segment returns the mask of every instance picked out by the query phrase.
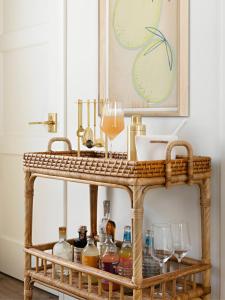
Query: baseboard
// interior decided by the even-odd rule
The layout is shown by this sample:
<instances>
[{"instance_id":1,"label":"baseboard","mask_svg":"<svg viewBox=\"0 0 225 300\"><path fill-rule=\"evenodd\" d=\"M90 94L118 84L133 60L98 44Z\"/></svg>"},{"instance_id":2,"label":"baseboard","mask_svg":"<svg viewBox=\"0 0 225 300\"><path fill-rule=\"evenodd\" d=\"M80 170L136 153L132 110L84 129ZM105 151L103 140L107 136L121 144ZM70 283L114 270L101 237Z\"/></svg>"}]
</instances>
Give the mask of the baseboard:
<instances>
[{"instance_id":1,"label":"baseboard","mask_svg":"<svg viewBox=\"0 0 225 300\"><path fill-rule=\"evenodd\" d=\"M0 271L11 276L20 280L24 280L23 279L24 259L23 244L22 242L21 242L4 236L0 237Z\"/></svg>"},{"instance_id":2,"label":"baseboard","mask_svg":"<svg viewBox=\"0 0 225 300\"><path fill-rule=\"evenodd\" d=\"M24 247L22 242L9 238L5 236L1 236L3 237L0 237L0 270L1 272L20 280L23 281L24 277L23 275L24 271L24 251L23 249ZM59 293L58 292L37 284L36 286L39 288L55 295L59 295Z\"/></svg>"}]
</instances>

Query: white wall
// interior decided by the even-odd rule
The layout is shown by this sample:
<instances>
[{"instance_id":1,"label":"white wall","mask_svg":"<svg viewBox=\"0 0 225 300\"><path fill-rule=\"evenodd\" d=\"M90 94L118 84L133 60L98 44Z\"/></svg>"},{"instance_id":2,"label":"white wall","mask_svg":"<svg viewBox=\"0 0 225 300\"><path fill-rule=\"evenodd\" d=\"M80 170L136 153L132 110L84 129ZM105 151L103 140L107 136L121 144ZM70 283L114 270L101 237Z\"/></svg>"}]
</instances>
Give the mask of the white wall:
<instances>
[{"instance_id":1,"label":"white wall","mask_svg":"<svg viewBox=\"0 0 225 300\"><path fill-rule=\"evenodd\" d=\"M219 95L219 60L220 56L219 37L219 1L211 0L192 0L190 12L190 116L187 124L180 134L180 138L185 139L192 143L195 154L208 155L212 157L213 161L212 194L212 245L213 281L212 287L214 300L219 299L219 184L220 177L219 170L220 153L218 146L220 141L219 128L220 106ZM97 0L68 0L68 135L75 145L76 115L74 101L78 98L97 98L97 80L98 76L97 69ZM150 192L145 198L145 216L144 225L146 229L152 221L160 221L187 220L190 224L193 249L191 255L200 258L200 212L197 187L175 187L169 191L162 189ZM69 224L73 227L83 222L88 224L87 208L89 202L84 201L78 210L74 201L83 199L87 196L88 188L78 185L69 185L68 193L69 197L69 207L68 216ZM121 215L121 209L129 206L128 196L124 191L115 190L107 192L113 202L112 215L118 226L117 233L117 238L122 238L122 227L129 222L129 210L126 216ZM145 118L143 121L152 133L170 133L182 118ZM116 150L126 150L124 141L125 132L114 143ZM87 215L86 219L80 217L78 215ZM101 198L106 194L103 188Z\"/></svg>"}]
</instances>

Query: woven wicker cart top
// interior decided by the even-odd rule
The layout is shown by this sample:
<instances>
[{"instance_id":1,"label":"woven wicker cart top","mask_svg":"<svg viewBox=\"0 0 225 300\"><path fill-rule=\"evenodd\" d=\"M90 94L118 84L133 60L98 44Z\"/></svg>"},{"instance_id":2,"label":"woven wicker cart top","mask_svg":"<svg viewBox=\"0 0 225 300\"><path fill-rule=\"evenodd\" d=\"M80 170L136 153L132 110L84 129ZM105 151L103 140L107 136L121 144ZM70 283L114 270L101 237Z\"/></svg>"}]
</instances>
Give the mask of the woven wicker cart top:
<instances>
[{"instance_id":1,"label":"woven wicker cart top","mask_svg":"<svg viewBox=\"0 0 225 300\"><path fill-rule=\"evenodd\" d=\"M49 145L49 152L24 153L24 168L34 173L39 173L54 176L68 177L95 181L112 182L123 185L138 184L145 185L152 179L163 179L166 185L177 180L177 178L188 181L204 177L209 177L211 170L211 160L209 157L197 156L193 156L192 147L186 141L176 141L168 144L165 160L145 161L128 161L126 153L113 153L112 159L105 158L105 152L85 151L81 151L79 158L77 151L73 151L70 146L68 151L52 151ZM174 160L171 160L171 150L177 146L183 146L187 149L188 155L178 157ZM50 145L57 139L52 139Z\"/></svg>"}]
</instances>

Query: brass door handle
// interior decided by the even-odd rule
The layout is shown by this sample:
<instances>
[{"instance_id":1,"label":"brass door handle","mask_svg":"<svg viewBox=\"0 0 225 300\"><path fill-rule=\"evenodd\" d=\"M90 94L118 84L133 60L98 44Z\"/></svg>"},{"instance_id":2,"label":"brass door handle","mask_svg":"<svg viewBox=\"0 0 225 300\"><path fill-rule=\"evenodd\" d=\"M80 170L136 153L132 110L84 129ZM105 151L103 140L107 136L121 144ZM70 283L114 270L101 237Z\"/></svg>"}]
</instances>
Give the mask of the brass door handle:
<instances>
[{"instance_id":1,"label":"brass door handle","mask_svg":"<svg viewBox=\"0 0 225 300\"><path fill-rule=\"evenodd\" d=\"M44 121L30 122L27 124L32 125L47 125L48 127L48 132L54 133L57 132L57 113L49 113L48 116L48 120L46 121Z\"/></svg>"}]
</instances>

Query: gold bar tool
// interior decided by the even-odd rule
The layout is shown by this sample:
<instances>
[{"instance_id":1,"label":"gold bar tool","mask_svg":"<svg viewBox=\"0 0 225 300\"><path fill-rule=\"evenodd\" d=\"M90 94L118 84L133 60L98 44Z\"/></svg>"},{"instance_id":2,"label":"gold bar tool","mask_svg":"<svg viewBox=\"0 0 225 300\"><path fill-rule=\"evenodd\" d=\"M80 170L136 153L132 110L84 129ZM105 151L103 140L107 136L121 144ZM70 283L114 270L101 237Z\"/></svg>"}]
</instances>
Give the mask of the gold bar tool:
<instances>
[{"instance_id":1,"label":"gold bar tool","mask_svg":"<svg viewBox=\"0 0 225 300\"><path fill-rule=\"evenodd\" d=\"M141 135L146 135L146 126L143 124L142 123L141 116L139 115L133 115L131 118L131 123L128 127L127 136L128 140L127 141L127 150L128 160L132 160L135 161L137 160L137 156L136 147L135 137Z\"/></svg>"},{"instance_id":2,"label":"gold bar tool","mask_svg":"<svg viewBox=\"0 0 225 300\"><path fill-rule=\"evenodd\" d=\"M94 147L93 134L92 128L90 126L90 100L87 100L87 117L88 123L87 127L84 132L83 139L83 146L84 144L87 148L91 148Z\"/></svg>"},{"instance_id":3,"label":"gold bar tool","mask_svg":"<svg viewBox=\"0 0 225 300\"><path fill-rule=\"evenodd\" d=\"M84 129L82 123L83 107L83 103L81 99L78 99L78 127L77 131L78 143L78 156L80 156L80 151L81 141L82 136L83 138L84 133Z\"/></svg>"}]
</instances>

